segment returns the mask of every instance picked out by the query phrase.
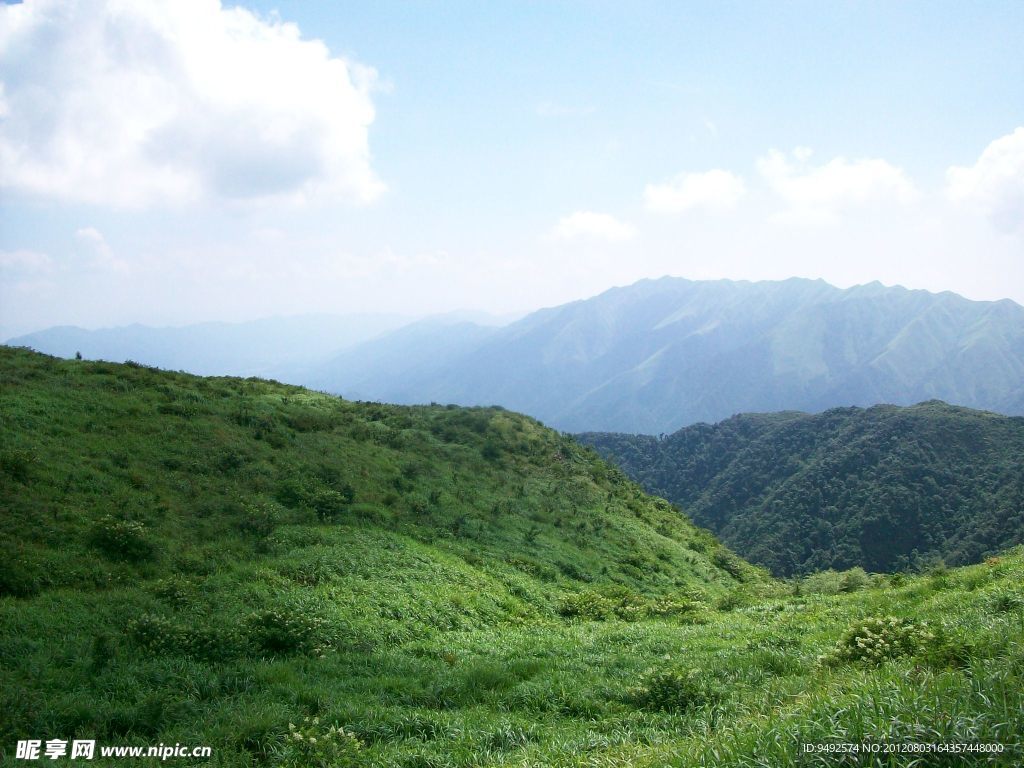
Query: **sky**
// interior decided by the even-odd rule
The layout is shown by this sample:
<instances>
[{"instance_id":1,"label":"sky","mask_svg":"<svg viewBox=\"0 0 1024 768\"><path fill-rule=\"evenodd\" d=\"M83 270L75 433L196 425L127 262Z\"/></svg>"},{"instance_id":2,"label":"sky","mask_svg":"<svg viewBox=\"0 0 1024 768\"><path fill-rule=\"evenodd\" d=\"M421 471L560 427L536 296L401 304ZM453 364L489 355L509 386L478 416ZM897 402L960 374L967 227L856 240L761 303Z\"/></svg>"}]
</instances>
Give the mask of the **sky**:
<instances>
[{"instance_id":1,"label":"sky","mask_svg":"<svg viewBox=\"0 0 1024 768\"><path fill-rule=\"evenodd\" d=\"M211 0L30 0L0 6L0 339L63 323L92 328L134 323L165 325L306 313L395 312L414 315L457 310L515 313L575 300L647 277L760 279L821 278L841 287L870 282L1024 302L1024 2L500 2L249 2L238 6Z\"/></svg>"}]
</instances>

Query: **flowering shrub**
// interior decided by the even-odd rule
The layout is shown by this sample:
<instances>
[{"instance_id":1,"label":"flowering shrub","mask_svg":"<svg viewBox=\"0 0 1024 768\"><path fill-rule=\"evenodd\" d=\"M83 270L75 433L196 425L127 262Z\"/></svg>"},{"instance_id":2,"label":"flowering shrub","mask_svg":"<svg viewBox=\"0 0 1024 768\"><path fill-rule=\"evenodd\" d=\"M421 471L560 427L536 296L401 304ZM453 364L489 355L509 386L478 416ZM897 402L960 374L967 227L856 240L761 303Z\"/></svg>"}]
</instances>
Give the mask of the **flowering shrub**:
<instances>
[{"instance_id":1,"label":"flowering shrub","mask_svg":"<svg viewBox=\"0 0 1024 768\"><path fill-rule=\"evenodd\" d=\"M301 726L289 723L289 733L280 755L280 765L289 768L345 768L356 765L363 745L358 738L336 725L322 726L318 717L311 718L305 717Z\"/></svg>"},{"instance_id":2,"label":"flowering shrub","mask_svg":"<svg viewBox=\"0 0 1024 768\"><path fill-rule=\"evenodd\" d=\"M149 559L153 554L155 549L152 543L147 539L145 526L141 522L116 519L107 514L94 526L90 536L92 543L110 557L137 563Z\"/></svg>"},{"instance_id":3,"label":"flowering shrub","mask_svg":"<svg viewBox=\"0 0 1024 768\"><path fill-rule=\"evenodd\" d=\"M257 650L274 654L305 653L324 654L330 644L328 636L329 623L324 619L298 608L274 608L253 612L248 618L247 623L250 637Z\"/></svg>"},{"instance_id":4,"label":"flowering shrub","mask_svg":"<svg viewBox=\"0 0 1024 768\"><path fill-rule=\"evenodd\" d=\"M605 620L612 617L616 607L613 601L603 596L593 592L580 592L576 593L568 593L562 597L557 610L560 615L567 618L575 618L595 620Z\"/></svg>"},{"instance_id":5,"label":"flowering shrub","mask_svg":"<svg viewBox=\"0 0 1024 768\"><path fill-rule=\"evenodd\" d=\"M877 664L893 659L921 654L935 641L936 635L930 631L926 623L898 617L889 616L868 618L851 626L844 634L831 652L818 658L822 663L833 665L854 662Z\"/></svg>"}]
</instances>

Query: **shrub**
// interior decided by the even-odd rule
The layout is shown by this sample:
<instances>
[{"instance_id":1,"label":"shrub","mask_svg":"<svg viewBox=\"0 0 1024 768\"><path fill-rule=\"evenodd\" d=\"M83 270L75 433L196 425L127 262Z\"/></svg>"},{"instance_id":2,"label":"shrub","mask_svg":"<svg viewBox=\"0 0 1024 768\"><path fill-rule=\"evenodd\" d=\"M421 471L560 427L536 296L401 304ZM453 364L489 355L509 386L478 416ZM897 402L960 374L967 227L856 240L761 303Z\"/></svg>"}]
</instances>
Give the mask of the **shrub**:
<instances>
[{"instance_id":1,"label":"shrub","mask_svg":"<svg viewBox=\"0 0 1024 768\"><path fill-rule=\"evenodd\" d=\"M346 483L339 482L337 488L327 488L319 487L314 479L313 484L297 478L288 478L278 485L276 496L281 503L292 508L302 507L313 510L321 521L331 521L346 512L354 499L354 489Z\"/></svg>"},{"instance_id":2,"label":"shrub","mask_svg":"<svg viewBox=\"0 0 1024 768\"><path fill-rule=\"evenodd\" d=\"M300 726L288 723L288 736L283 746L279 751L277 764L289 768L346 768L357 765L363 745L357 737L335 724L329 727L321 725L318 717L310 718L306 716Z\"/></svg>"},{"instance_id":3,"label":"shrub","mask_svg":"<svg viewBox=\"0 0 1024 768\"><path fill-rule=\"evenodd\" d=\"M269 536L281 522L281 516L278 510L273 504L262 501L247 501L242 503L242 518L238 525L240 532L259 538L263 538Z\"/></svg>"},{"instance_id":4,"label":"shrub","mask_svg":"<svg viewBox=\"0 0 1024 768\"><path fill-rule=\"evenodd\" d=\"M330 644L328 633L329 624L325 619L294 607L284 607L260 610L250 614L246 623L250 639L257 650L273 654L310 653L322 654Z\"/></svg>"},{"instance_id":5,"label":"shrub","mask_svg":"<svg viewBox=\"0 0 1024 768\"><path fill-rule=\"evenodd\" d=\"M614 615L616 606L612 600L594 592L579 592L565 594L560 601L557 610L560 615L567 618L576 618L594 620L605 620L610 618Z\"/></svg>"},{"instance_id":6,"label":"shrub","mask_svg":"<svg viewBox=\"0 0 1024 768\"><path fill-rule=\"evenodd\" d=\"M638 686L630 691L628 697L636 706L646 709L673 712L682 712L716 702L721 699L721 688L712 677L700 669L674 668L661 669L653 668L644 673Z\"/></svg>"},{"instance_id":7,"label":"shrub","mask_svg":"<svg viewBox=\"0 0 1024 768\"><path fill-rule=\"evenodd\" d=\"M307 503L315 512L321 521L332 521L347 511L354 498L354 490L349 486L343 492L330 489L324 489L311 492L307 497Z\"/></svg>"},{"instance_id":8,"label":"shrub","mask_svg":"<svg viewBox=\"0 0 1024 768\"><path fill-rule=\"evenodd\" d=\"M243 649L242 637L237 628L230 626L211 628L205 625L205 619L197 617L184 618L176 617L172 618L156 614L144 614L127 622L125 630L128 637L138 646L149 654L176 654L207 661L221 661L239 655Z\"/></svg>"},{"instance_id":9,"label":"shrub","mask_svg":"<svg viewBox=\"0 0 1024 768\"><path fill-rule=\"evenodd\" d=\"M701 613L704 605L687 597L662 596L653 600L647 607L647 615L654 617L694 617Z\"/></svg>"},{"instance_id":10,"label":"shrub","mask_svg":"<svg viewBox=\"0 0 1024 768\"><path fill-rule=\"evenodd\" d=\"M177 575L173 575L167 578L161 579L154 583L152 588L154 595L173 606L182 607L189 605L194 599L199 591L195 582Z\"/></svg>"},{"instance_id":11,"label":"shrub","mask_svg":"<svg viewBox=\"0 0 1024 768\"><path fill-rule=\"evenodd\" d=\"M94 526L90 536L91 543L109 557L136 563L144 561L152 557L156 547L147 539L145 527L142 522L116 519L108 515L100 519Z\"/></svg>"},{"instance_id":12,"label":"shrub","mask_svg":"<svg viewBox=\"0 0 1024 768\"><path fill-rule=\"evenodd\" d=\"M738 581L745 581L746 575L743 562L734 554L728 550L721 548L714 552L711 559L713 564L727 573Z\"/></svg>"},{"instance_id":13,"label":"shrub","mask_svg":"<svg viewBox=\"0 0 1024 768\"><path fill-rule=\"evenodd\" d=\"M840 576L839 591L845 593L853 592L866 587L870 585L871 579L863 568L859 567L855 567L843 572Z\"/></svg>"},{"instance_id":14,"label":"shrub","mask_svg":"<svg viewBox=\"0 0 1024 768\"><path fill-rule=\"evenodd\" d=\"M481 449L481 454L483 458L489 462L495 462L501 457L501 449L494 438L488 438L485 442Z\"/></svg>"},{"instance_id":15,"label":"shrub","mask_svg":"<svg viewBox=\"0 0 1024 768\"><path fill-rule=\"evenodd\" d=\"M926 623L898 617L889 616L868 618L851 626L844 634L830 653L819 657L819 661L829 665L858 662L877 664L896 658L918 655L928 649L937 637L929 630Z\"/></svg>"}]
</instances>

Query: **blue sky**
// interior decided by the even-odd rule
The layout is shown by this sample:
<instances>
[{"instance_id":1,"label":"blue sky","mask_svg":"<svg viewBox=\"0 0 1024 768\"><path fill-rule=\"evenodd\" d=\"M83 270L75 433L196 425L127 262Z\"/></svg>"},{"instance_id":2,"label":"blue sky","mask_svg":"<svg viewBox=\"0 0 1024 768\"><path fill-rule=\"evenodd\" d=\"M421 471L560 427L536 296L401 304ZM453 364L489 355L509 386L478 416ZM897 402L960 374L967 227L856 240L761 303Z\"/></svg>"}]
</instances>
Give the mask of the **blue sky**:
<instances>
[{"instance_id":1,"label":"blue sky","mask_svg":"<svg viewBox=\"0 0 1024 768\"><path fill-rule=\"evenodd\" d=\"M1024 3L609 3L246 3L238 8L205 2L44 1L0 8L0 168L0 337L66 322L90 327L135 322L166 324L307 312L484 310L509 313L586 297L613 285L669 273L695 278L821 277L842 286L872 281L1024 301Z\"/></svg>"}]
</instances>

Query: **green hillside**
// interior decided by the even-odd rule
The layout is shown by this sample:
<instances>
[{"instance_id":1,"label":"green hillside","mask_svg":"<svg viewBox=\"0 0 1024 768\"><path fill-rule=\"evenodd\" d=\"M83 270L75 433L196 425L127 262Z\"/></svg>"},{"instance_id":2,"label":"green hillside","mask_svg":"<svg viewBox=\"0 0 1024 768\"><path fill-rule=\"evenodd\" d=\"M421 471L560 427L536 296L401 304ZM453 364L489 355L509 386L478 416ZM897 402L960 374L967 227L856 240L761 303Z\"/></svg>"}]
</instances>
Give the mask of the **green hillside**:
<instances>
[{"instance_id":1,"label":"green hillside","mask_svg":"<svg viewBox=\"0 0 1024 768\"><path fill-rule=\"evenodd\" d=\"M738 553L780 575L859 566L878 572L903 570L942 558L949 564L969 564L1009 546L1024 542L1024 418L1002 416L932 401L909 407L836 408L817 415L790 413L740 415L714 425L698 424L665 437L595 433L579 436L652 492L680 505L698 523L709 528Z\"/></svg>"},{"instance_id":2,"label":"green hillside","mask_svg":"<svg viewBox=\"0 0 1024 768\"><path fill-rule=\"evenodd\" d=\"M96 739L99 745L207 745L213 756L167 760L177 766L613 766L818 764L801 752L799 743L862 739L997 744L994 764L1015 765L1024 728L1023 557L1018 551L973 568L906 580L879 578L808 579L793 595L567 437L502 409L410 408L350 402L266 381L200 378L128 365L63 361L4 347L0 352L0 504L4 529L0 558L0 763L12 765L18 739ZM992 765L990 753L972 752L962 764ZM948 765L935 755L916 765Z\"/></svg>"}]
</instances>

